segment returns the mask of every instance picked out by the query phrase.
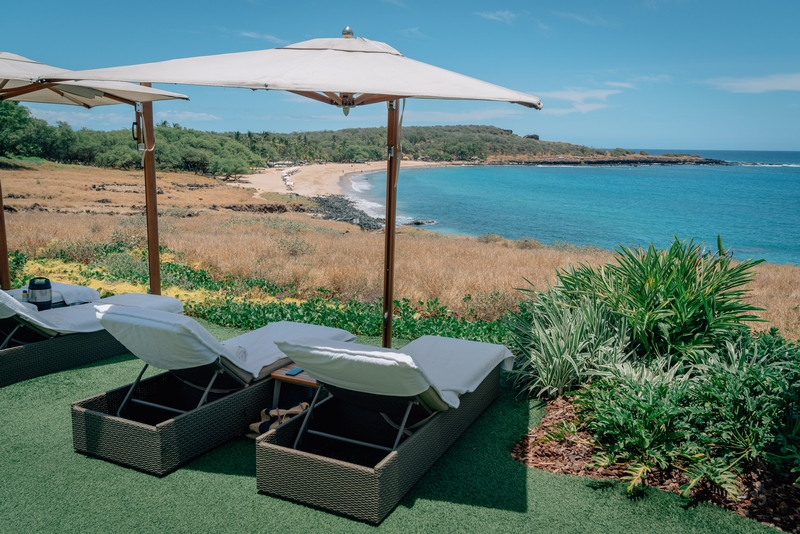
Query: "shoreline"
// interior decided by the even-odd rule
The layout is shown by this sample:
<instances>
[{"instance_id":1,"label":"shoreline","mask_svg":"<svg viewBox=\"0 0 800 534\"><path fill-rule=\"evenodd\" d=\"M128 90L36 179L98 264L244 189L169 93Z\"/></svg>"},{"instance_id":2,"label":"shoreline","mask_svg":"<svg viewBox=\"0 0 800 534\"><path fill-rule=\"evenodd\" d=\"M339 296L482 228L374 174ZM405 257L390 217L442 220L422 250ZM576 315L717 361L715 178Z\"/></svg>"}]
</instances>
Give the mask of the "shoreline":
<instances>
[{"instance_id":1,"label":"shoreline","mask_svg":"<svg viewBox=\"0 0 800 534\"><path fill-rule=\"evenodd\" d=\"M359 174L384 172L385 162L381 160L362 163L318 163L296 167L297 171L288 178L288 184L280 177L286 168L267 168L251 174L243 175L237 181L226 183L230 186L256 189L255 197L262 193L292 193L307 197L342 194L348 196L352 192L350 179ZM656 156L633 154L619 157L607 156L582 157L569 155L564 156L517 159L491 157L484 161L435 162L414 160L405 160L401 162L401 170L461 166L619 166L662 165L703 165L720 166L737 165L726 161L688 156Z\"/></svg>"},{"instance_id":2,"label":"shoreline","mask_svg":"<svg viewBox=\"0 0 800 534\"><path fill-rule=\"evenodd\" d=\"M346 191L349 186L350 178L360 174L385 172L385 161L362 163L337 163L315 164L297 166L299 170L289 177L290 187L285 183L281 176L286 168L268 168L252 174L242 175L237 181L225 183L231 187L256 189L254 197L258 197L262 193L272 193L293 194L308 197L331 195L347 195ZM448 166L452 164L444 163L413 161L403 161L400 168L426 168Z\"/></svg>"}]
</instances>

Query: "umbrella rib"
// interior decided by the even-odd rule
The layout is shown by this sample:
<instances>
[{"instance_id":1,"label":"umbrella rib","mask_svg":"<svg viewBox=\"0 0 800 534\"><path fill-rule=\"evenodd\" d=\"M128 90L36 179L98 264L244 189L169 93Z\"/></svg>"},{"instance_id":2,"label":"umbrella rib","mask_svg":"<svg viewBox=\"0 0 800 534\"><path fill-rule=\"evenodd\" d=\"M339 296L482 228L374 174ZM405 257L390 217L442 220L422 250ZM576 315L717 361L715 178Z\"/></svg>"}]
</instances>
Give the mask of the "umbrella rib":
<instances>
[{"instance_id":1,"label":"umbrella rib","mask_svg":"<svg viewBox=\"0 0 800 534\"><path fill-rule=\"evenodd\" d=\"M341 96L336 94L337 93L325 91L324 94L325 95L329 97L332 103L336 103L334 104L340 106L342 105L342 100Z\"/></svg>"},{"instance_id":2,"label":"umbrella rib","mask_svg":"<svg viewBox=\"0 0 800 534\"><path fill-rule=\"evenodd\" d=\"M315 100L327 104L334 104L331 99L325 96L320 94L313 91L301 91L291 90L287 92L289 92Z\"/></svg>"},{"instance_id":3,"label":"umbrella rib","mask_svg":"<svg viewBox=\"0 0 800 534\"><path fill-rule=\"evenodd\" d=\"M137 104L134 101L108 93L103 93L103 97L111 99L125 104L133 105Z\"/></svg>"},{"instance_id":4,"label":"umbrella rib","mask_svg":"<svg viewBox=\"0 0 800 534\"><path fill-rule=\"evenodd\" d=\"M361 95L356 101L356 105L367 105L375 103L384 102L398 99L403 97L394 96L390 95Z\"/></svg>"},{"instance_id":5,"label":"umbrella rib","mask_svg":"<svg viewBox=\"0 0 800 534\"><path fill-rule=\"evenodd\" d=\"M0 90L2 90L10 80L8 79L3 79L0 83Z\"/></svg>"},{"instance_id":6,"label":"umbrella rib","mask_svg":"<svg viewBox=\"0 0 800 534\"><path fill-rule=\"evenodd\" d=\"M46 83L42 84L36 83L27 85L7 90L4 90L0 93L3 99L7 99L14 98L37 91L50 88L57 84L51 83Z\"/></svg>"},{"instance_id":7,"label":"umbrella rib","mask_svg":"<svg viewBox=\"0 0 800 534\"><path fill-rule=\"evenodd\" d=\"M81 101L62 91L58 90L53 87L48 87L49 90L55 93L64 98L73 102L78 105L82 106L87 109L91 109L92 106L82 102Z\"/></svg>"}]
</instances>

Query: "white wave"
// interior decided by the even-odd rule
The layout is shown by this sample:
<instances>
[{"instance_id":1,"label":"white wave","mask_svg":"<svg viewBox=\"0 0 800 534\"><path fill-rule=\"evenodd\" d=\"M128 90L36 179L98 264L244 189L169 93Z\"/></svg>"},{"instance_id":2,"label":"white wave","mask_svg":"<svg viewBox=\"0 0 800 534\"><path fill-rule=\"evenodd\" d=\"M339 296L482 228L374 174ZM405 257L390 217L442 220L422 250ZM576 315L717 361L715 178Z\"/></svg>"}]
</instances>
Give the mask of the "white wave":
<instances>
[{"instance_id":1,"label":"white wave","mask_svg":"<svg viewBox=\"0 0 800 534\"><path fill-rule=\"evenodd\" d=\"M365 180L351 180L351 186L353 190L358 193L365 192L370 190L374 188L374 184L372 182Z\"/></svg>"},{"instance_id":2,"label":"white wave","mask_svg":"<svg viewBox=\"0 0 800 534\"><path fill-rule=\"evenodd\" d=\"M800 168L800 164L791 163L787 164L769 163L763 163L741 162L736 163L741 166L767 167L779 167L796 168Z\"/></svg>"},{"instance_id":3,"label":"white wave","mask_svg":"<svg viewBox=\"0 0 800 534\"><path fill-rule=\"evenodd\" d=\"M384 218L386 210L383 204L365 199L355 195L347 195L347 197L354 201L357 208L363 211L372 217L379 218Z\"/></svg>"}]
</instances>

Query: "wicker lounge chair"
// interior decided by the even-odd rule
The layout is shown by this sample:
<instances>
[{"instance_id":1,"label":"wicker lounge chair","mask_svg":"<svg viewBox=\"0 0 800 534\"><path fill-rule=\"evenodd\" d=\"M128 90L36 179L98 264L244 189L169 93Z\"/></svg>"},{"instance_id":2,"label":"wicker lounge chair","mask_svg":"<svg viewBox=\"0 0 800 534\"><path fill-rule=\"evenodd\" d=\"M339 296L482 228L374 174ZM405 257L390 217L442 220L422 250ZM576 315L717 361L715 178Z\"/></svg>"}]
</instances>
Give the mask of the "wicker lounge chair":
<instances>
[{"instance_id":1,"label":"wicker lounge chair","mask_svg":"<svg viewBox=\"0 0 800 534\"><path fill-rule=\"evenodd\" d=\"M93 303L37 311L35 306L22 303L5 292L0 291L0 387L43 375L68 369L127 352L125 348L104 330L96 317ZM141 294L125 294L101 299L96 303L108 303L178 314L182 313L183 307L179 300L171 297Z\"/></svg>"},{"instance_id":2,"label":"wicker lounge chair","mask_svg":"<svg viewBox=\"0 0 800 534\"><path fill-rule=\"evenodd\" d=\"M272 400L274 381L268 377L272 371L289 363L289 359L275 346L275 340L311 335L344 342L354 340L355 336L344 330L292 322L277 322L223 342L218 341L193 318L158 312L146 312L123 306L97 305L97 318L104 328L145 364L134 383L73 404L73 442L76 450L161 476L241 433ZM169 371L142 381L143 374L150 365Z\"/></svg>"},{"instance_id":3,"label":"wicker lounge chair","mask_svg":"<svg viewBox=\"0 0 800 534\"><path fill-rule=\"evenodd\" d=\"M308 412L258 438L257 446L257 483L260 491L325 509L373 523L381 522L413 485L497 396L499 389L499 369L510 370L514 358L505 346L430 336L412 342L400 351L311 339L298 339L277 343L278 347L315 379L321 385ZM284 477L285 472L297 473L297 477ZM324 390L329 395L320 402Z\"/></svg>"}]
</instances>

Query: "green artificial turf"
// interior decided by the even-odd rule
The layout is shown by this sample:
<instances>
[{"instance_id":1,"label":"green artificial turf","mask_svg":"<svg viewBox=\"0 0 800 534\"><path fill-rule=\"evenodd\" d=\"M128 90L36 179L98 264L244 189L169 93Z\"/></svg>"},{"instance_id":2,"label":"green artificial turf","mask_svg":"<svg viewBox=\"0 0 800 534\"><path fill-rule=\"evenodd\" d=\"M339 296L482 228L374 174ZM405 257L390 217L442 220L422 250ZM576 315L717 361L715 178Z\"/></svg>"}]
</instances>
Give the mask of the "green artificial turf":
<instances>
[{"instance_id":1,"label":"green artificial turf","mask_svg":"<svg viewBox=\"0 0 800 534\"><path fill-rule=\"evenodd\" d=\"M542 417L542 407L534 402L517 400L504 379L500 397L412 489L382 524L376 527L257 493L256 487L254 441L239 437L161 479L73 451L70 403L131 382L141 367L140 361L127 354L75 369L0 388L0 532L305 532L511 532L586 533L652 532L667 533L714 532L775 532L765 526L704 503L695 504L659 490L647 490L642 498L628 499L621 484L547 473L527 468L512 459L509 452L517 440ZM242 331L205 324L219 338L231 337ZM381 340L361 340L376 344Z\"/></svg>"}]
</instances>

